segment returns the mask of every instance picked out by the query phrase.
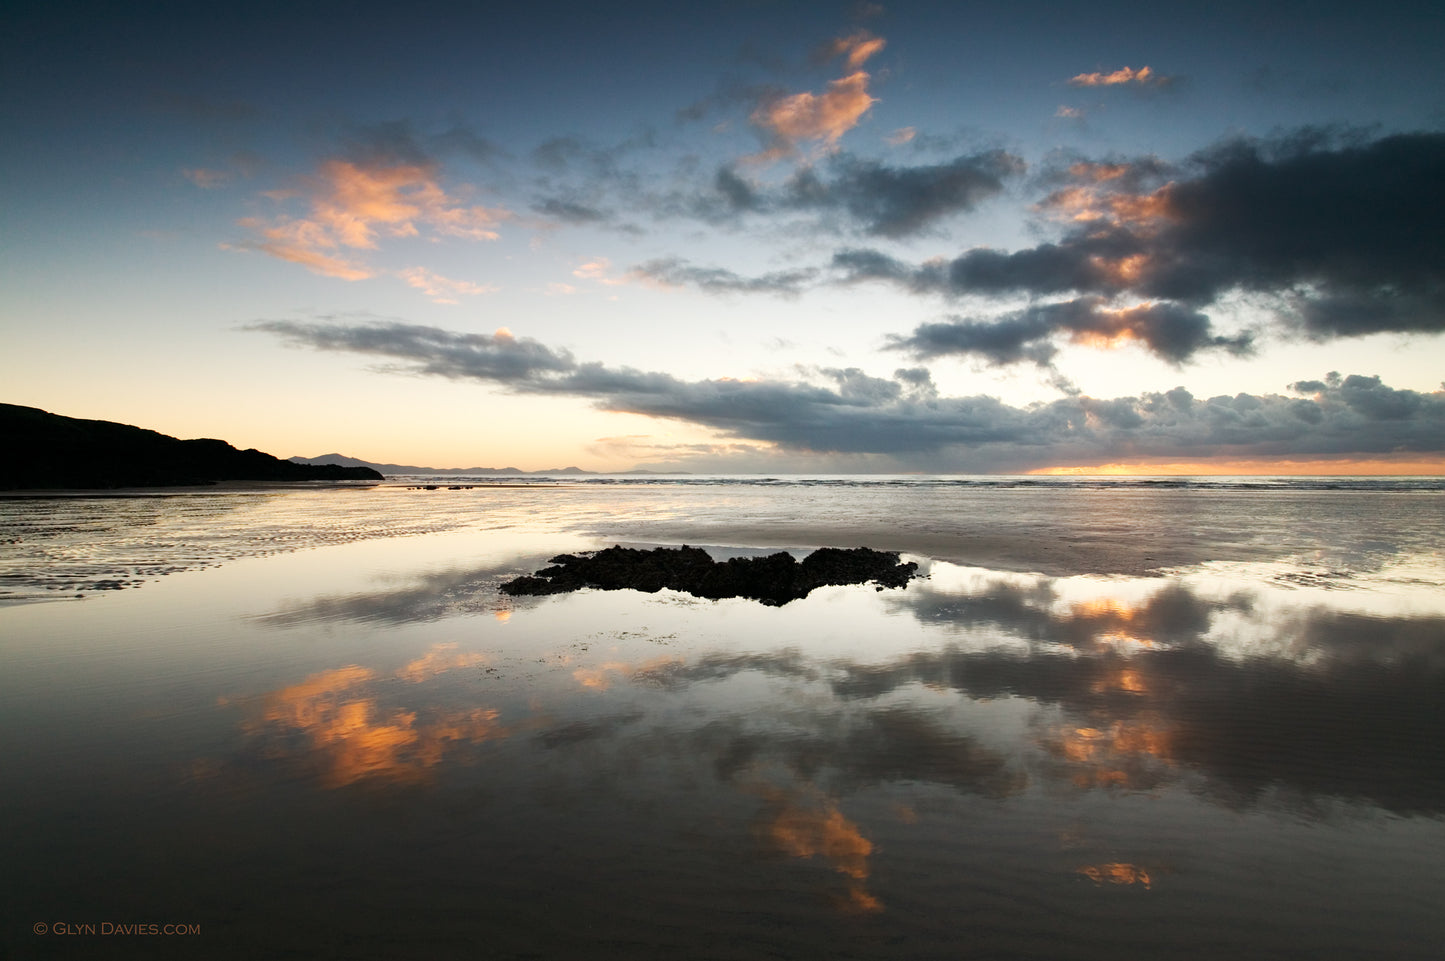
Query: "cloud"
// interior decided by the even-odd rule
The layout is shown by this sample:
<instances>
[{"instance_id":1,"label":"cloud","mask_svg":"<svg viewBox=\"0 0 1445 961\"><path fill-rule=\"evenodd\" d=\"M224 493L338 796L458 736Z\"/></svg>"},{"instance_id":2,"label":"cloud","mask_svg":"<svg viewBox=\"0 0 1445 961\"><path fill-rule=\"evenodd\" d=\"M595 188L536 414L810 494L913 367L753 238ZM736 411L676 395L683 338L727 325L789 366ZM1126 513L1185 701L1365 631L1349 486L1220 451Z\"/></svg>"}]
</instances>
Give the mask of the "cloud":
<instances>
[{"instance_id":1,"label":"cloud","mask_svg":"<svg viewBox=\"0 0 1445 961\"><path fill-rule=\"evenodd\" d=\"M837 39L824 49L827 57L843 56L848 74L831 82L822 94L806 91L789 95L773 92L766 93L750 114L749 121L764 137L765 151L749 158L752 162L768 162L793 155L802 144L816 144L828 149L834 148L843 135L855 127L876 101L868 91L870 76L861 66L885 45L885 40L863 31L849 37Z\"/></svg>"},{"instance_id":2,"label":"cloud","mask_svg":"<svg viewBox=\"0 0 1445 961\"><path fill-rule=\"evenodd\" d=\"M412 267L397 272L410 286L421 290L436 303L445 304L457 304L459 296L474 296L497 291L497 287L480 285L472 282L453 280L442 276L423 267Z\"/></svg>"},{"instance_id":3,"label":"cloud","mask_svg":"<svg viewBox=\"0 0 1445 961\"><path fill-rule=\"evenodd\" d=\"M496 240L498 225L514 216L506 209L466 204L440 186L436 166L417 163L373 163L335 159L323 163L316 175L306 179L298 192L272 193L272 197L283 200L300 195L310 207L305 217L247 218L239 224L258 232L264 240L231 246L256 250L305 266L322 275L356 279L373 275L370 269L337 253L340 249L375 250L381 237L406 238L427 234L477 240Z\"/></svg>"},{"instance_id":4,"label":"cloud","mask_svg":"<svg viewBox=\"0 0 1445 961\"><path fill-rule=\"evenodd\" d=\"M460 125L455 125L447 130L430 138L430 143L439 151L461 154L478 163L491 164L507 157L507 152L501 147L467 127Z\"/></svg>"},{"instance_id":5,"label":"cloud","mask_svg":"<svg viewBox=\"0 0 1445 961\"><path fill-rule=\"evenodd\" d=\"M773 272L756 277L745 277L724 268L695 266L679 258L659 258L636 266L629 271L630 278L667 287L693 287L708 293L766 293L784 296L796 296L812 282L819 273L816 269L808 268Z\"/></svg>"},{"instance_id":6,"label":"cloud","mask_svg":"<svg viewBox=\"0 0 1445 961\"><path fill-rule=\"evenodd\" d=\"M354 260L320 252L324 249L336 247L335 242L316 225L308 221L290 221L271 226L253 218L246 218L238 222L241 226L253 229L261 235L262 240L232 244L221 244L223 249L252 250L264 253L282 260L299 264L320 275L352 281L374 277L374 272L363 264Z\"/></svg>"},{"instance_id":7,"label":"cloud","mask_svg":"<svg viewBox=\"0 0 1445 961\"><path fill-rule=\"evenodd\" d=\"M596 282L608 286L619 286L628 283L628 278L611 275L611 261L605 257L599 257L583 263L573 269L572 274L577 278Z\"/></svg>"},{"instance_id":8,"label":"cloud","mask_svg":"<svg viewBox=\"0 0 1445 961\"><path fill-rule=\"evenodd\" d=\"M232 174L226 171L201 168L183 168L181 172L184 177L196 186L202 189L213 189L223 186L232 179Z\"/></svg>"},{"instance_id":9,"label":"cloud","mask_svg":"<svg viewBox=\"0 0 1445 961\"><path fill-rule=\"evenodd\" d=\"M884 138L887 143L894 146L900 146L914 140L917 135L917 130L913 127L909 126L898 129Z\"/></svg>"},{"instance_id":10,"label":"cloud","mask_svg":"<svg viewBox=\"0 0 1445 961\"><path fill-rule=\"evenodd\" d=\"M835 177L824 180L811 167L798 172L787 185L786 205L798 209L842 209L869 234L895 238L918 233L948 215L968 211L1004 190L1004 180L1022 173L1026 167L1021 158L999 149L960 157L943 164L893 168L873 161L840 156L832 165Z\"/></svg>"},{"instance_id":11,"label":"cloud","mask_svg":"<svg viewBox=\"0 0 1445 961\"><path fill-rule=\"evenodd\" d=\"M460 156L479 164L495 167L498 162L509 158L507 151L467 126L457 123L438 133L419 132L409 120L397 120L355 126L349 129L345 138L345 153L348 158L370 166L387 166L406 165L436 167L438 154Z\"/></svg>"},{"instance_id":12,"label":"cloud","mask_svg":"<svg viewBox=\"0 0 1445 961\"><path fill-rule=\"evenodd\" d=\"M1249 352L1253 338L1247 334L1230 337L1213 334L1209 317L1175 303L1148 303L1117 309L1108 307L1104 298L1098 296L1032 306L992 319L956 318L948 322L921 324L908 337L891 337L889 348L908 351L920 360L952 355L974 355L999 365L1028 360L1046 367L1056 352L1053 340L1060 335L1075 343L1098 347L1112 347L1134 342L1173 364L1181 364L1203 349L1218 349L1237 355Z\"/></svg>"},{"instance_id":13,"label":"cloud","mask_svg":"<svg viewBox=\"0 0 1445 961\"><path fill-rule=\"evenodd\" d=\"M554 373L576 369L576 363L566 351L555 351L531 339L517 338L504 328L491 335L456 333L432 327L391 323L349 325L284 321L259 321L244 328L274 334L291 344L322 350L379 356L404 361L411 372L453 378L515 383L549 372Z\"/></svg>"},{"instance_id":14,"label":"cloud","mask_svg":"<svg viewBox=\"0 0 1445 961\"><path fill-rule=\"evenodd\" d=\"M804 166L781 182L770 183L750 177L733 166L720 166L708 187L692 196L674 197L663 209L716 224L742 221L749 217L785 217L790 214L819 215L832 230L851 224L867 235L897 239L922 234L938 227L947 218L975 210L979 205L1004 192L1007 182L1020 176L1027 167L1020 157L999 149L959 155L943 163L909 166L894 166L840 152L818 165Z\"/></svg>"},{"instance_id":15,"label":"cloud","mask_svg":"<svg viewBox=\"0 0 1445 961\"><path fill-rule=\"evenodd\" d=\"M976 247L949 261L910 266L874 249L842 249L832 259L844 282L881 279L914 292L944 295L1080 295L1152 301L1185 317L1237 292L1263 295L1282 334L1322 340L1380 332L1445 332L1445 265L1436 210L1445 209L1445 133L1402 134L1371 141L1306 131L1272 141L1232 140L1197 155L1176 169L1149 158L1109 164L1074 164L1066 174L1067 185L1049 195L1037 209L1067 225L1061 240L1011 252Z\"/></svg>"},{"instance_id":16,"label":"cloud","mask_svg":"<svg viewBox=\"0 0 1445 961\"><path fill-rule=\"evenodd\" d=\"M1157 73L1149 65L1136 69L1126 66L1108 73L1098 72L1075 75L1068 82L1069 86L1084 87L1111 86L1166 87L1174 82L1175 78Z\"/></svg>"},{"instance_id":17,"label":"cloud","mask_svg":"<svg viewBox=\"0 0 1445 961\"><path fill-rule=\"evenodd\" d=\"M845 38L838 38L825 45L820 52L819 60L828 60L842 56L848 70L857 70L869 59L886 46L886 41L865 30L861 30Z\"/></svg>"},{"instance_id":18,"label":"cloud","mask_svg":"<svg viewBox=\"0 0 1445 961\"><path fill-rule=\"evenodd\" d=\"M1108 399L1077 395L1046 403L1014 408L990 396L940 397L925 372L914 367L880 379L855 368L805 371L795 380L772 379L684 381L669 374L575 360L570 353L500 331L494 335L469 334L393 322L350 324L263 321L246 328L275 335L294 345L387 358L395 362L385 370L469 380L519 393L570 396L590 400L600 409L677 420L714 429L729 438L760 442L793 452L886 455L904 463L922 458L939 469L1016 470L1061 464L1153 458L1336 456L1445 451L1445 391L1422 393L1388 387L1376 377L1352 375L1296 384L1307 395L1241 395L1196 399L1185 389Z\"/></svg>"},{"instance_id":19,"label":"cloud","mask_svg":"<svg viewBox=\"0 0 1445 961\"><path fill-rule=\"evenodd\" d=\"M647 461L660 458L675 459L693 459L699 457L750 455L758 452L759 448L747 444L702 442L680 443L656 440L652 435L636 434L598 438L586 446L588 453L613 460Z\"/></svg>"},{"instance_id":20,"label":"cloud","mask_svg":"<svg viewBox=\"0 0 1445 961\"><path fill-rule=\"evenodd\" d=\"M830 148L836 145L843 135L857 125L863 114L877 101L868 92L869 75L862 70L831 82L823 94L804 92L772 99L759 105L750 116L750 121L765 134L767 146L763 153L752 156L752 160L769 161L793 154L801 143L820 143Z\"/></svg>"},{"instance_id":21,"label":"cloud","mask_svg":"<svg viewBox=\"0 0 1445 961\"><path fill-rule=\"evenodd\" d=\"M610 215L601 209L582 203L556 198L546 198L532 205L532 209L550 218L573 225L581 225L605 222L610 219Z\"/></svg>"}]
</instances>

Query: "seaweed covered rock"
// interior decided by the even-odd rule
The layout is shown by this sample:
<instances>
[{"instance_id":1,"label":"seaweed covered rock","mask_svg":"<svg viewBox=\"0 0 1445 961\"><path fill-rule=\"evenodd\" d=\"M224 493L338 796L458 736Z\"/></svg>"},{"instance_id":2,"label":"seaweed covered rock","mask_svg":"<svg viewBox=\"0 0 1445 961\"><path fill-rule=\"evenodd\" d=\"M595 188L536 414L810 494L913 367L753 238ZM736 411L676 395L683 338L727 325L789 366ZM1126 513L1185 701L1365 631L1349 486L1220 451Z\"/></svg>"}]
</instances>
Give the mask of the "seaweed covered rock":
<instances>
[{"instance_id":1,"label":"seaweed covered rock","mask_svg":"<svg viewBox=\"0 0 1445 961\"><path fill-rule=\"evenodd\" d=\"M511 595L543 595L565 593L584 588L609 590L630 589L653 593L665 588L711 599L746 597L774 607L805 596L822 586L874 583L878 589L903 587L918 572L915 562L900 563L899 554L860 547L852 549L819 548L799 562L785 551L757 558L733 558L717 563L702 549L684 545L679 548L634 549L618 546L578 555L564 554L551 558L549 567L501 585L502 592Z\"/></svg>"}]
</instances>

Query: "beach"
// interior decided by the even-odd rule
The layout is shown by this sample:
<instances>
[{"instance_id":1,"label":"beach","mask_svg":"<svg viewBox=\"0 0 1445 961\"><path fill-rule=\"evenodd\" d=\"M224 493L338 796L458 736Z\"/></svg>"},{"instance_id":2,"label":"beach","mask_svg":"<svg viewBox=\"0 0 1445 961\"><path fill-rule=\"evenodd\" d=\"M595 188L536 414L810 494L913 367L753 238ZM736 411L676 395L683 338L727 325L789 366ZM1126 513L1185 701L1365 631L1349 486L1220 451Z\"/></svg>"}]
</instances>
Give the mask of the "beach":
<instances>
[{"instance_id":1,"label":"beach","mask_svg":"<svg viewBox=\"0 0 1445 961\"><path fill-rule=\"evenodd\" d=\"M1438 706L1445 688L1445 494L1438 480L1209 480L1181 483L920 478L685 478L416 490L404 479L365 489L235 490L0 502L3 818L3 949L16 957L1112 958L1435 958L1445 930L1445 757ZM499 587L563 554L611 546L700 546L717 560L829 546L897 551L924 575L901 588L831 585L781 605L625 590L514 598Z\"/></svg>"}]
</instances>

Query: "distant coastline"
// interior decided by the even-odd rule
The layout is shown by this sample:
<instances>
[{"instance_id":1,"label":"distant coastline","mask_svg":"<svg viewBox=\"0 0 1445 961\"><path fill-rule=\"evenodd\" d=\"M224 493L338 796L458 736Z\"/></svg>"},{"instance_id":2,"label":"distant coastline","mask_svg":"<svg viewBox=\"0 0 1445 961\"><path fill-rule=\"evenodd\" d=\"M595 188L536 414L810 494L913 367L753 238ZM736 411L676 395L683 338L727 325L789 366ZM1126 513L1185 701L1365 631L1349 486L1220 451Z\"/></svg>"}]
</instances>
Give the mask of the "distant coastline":
<instances>
[{"instance_id":1,"label":"distant coastline","mask_svg":"<svg viewBox=\"0 0 1445 961\"><path fill-rule=\"evenodd\" d=\"M206 486L224 482L383 481L382 473L366 467L336 464L297 464L254 449L241 450L217 438L183 440L148 429L108 421L71 418L30 407L0 403L0 436L4 437L10 466L0 477L0 490L111 490L121 488Z\"/></svg>"},{"instance_id":2,"label":"distant coastline","mask_svg":"<svg viewBox=\"0 0 1445 961\"><path fill-rule=\"evenodd\" d=\"M355 467L365 467L385 475L430 476L557 476L596 475L601 472L585 470L574 466L537 470L524 470L514 467L489 467L441 468L371 462L337 453L332 453L310 458L297 456L289 457L290 462L303 465L315 465L334 464ZM612 476L662 476L660 471L632 470L621 472L606 472ZM666 476L675 476L671 472Z\"/></svg>"}]
</instances>

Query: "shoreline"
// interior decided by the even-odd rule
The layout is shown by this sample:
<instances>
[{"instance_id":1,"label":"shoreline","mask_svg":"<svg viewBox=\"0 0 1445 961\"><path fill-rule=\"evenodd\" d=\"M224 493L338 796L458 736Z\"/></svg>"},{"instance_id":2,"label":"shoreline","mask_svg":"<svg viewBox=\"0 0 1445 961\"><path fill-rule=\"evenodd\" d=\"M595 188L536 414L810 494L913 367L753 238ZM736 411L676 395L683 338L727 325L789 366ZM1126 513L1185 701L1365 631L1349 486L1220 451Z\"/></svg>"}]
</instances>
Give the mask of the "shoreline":
<instances>
[{"instance_id":1,"label":"shoreline","mask_svg":"<svg viewBox=\"0 0 1445 961\"><path fill-rule=\"evenodd\" d=\"M334 481L328 480L306 481L263 481L237 480L198 485L150 486L111 488L35 488L0 490L0 498L21 499L51 499L123 497L158 497L213 493L238 493L286 490L367 489L383 485L383 481Z\"/></svg>"}]
</instances>

